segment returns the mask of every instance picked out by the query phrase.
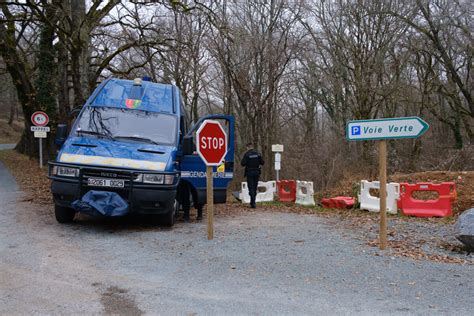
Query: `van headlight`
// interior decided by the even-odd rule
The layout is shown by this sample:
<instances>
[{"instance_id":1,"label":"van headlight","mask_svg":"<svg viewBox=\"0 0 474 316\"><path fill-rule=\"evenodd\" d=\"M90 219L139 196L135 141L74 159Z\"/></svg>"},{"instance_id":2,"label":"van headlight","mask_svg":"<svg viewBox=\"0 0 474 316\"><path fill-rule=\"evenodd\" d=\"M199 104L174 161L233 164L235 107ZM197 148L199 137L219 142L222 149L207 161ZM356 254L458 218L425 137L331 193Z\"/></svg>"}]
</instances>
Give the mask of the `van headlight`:
<instances>
[{"instance_id":1,"label":"van headlight","mask_svg":"<svg viewBox=\"0 0 474 316\"><path fill-rule=\"evenodd\" d=\"M160 184L171 185L174 183L175 175L171 175L167 174L166 175L162 174L148 174L144 173L146 174L136 174L134 180L134 182L139 182L153 184Z\"/></svg>"},{"instance_id":2,"label":"van headlight","mask_svg":"<svg viewBox=\"0 0 474 316\"><path fill-rule=\"evenodd\" d=\"M163 184L164 182L164 175L162 174L143 174L143 182L146 183L159 184Z\"/></svg>"},{"instance_id":3,"label":"van headlight","mask_svg":"<svg viewBox=\"0 0 474 316\"><path fill-rule=\"evenodd\" d=\"M77 168L68 167L60 166L53 166L52 173L52 174L56 176L73 177L78 177L79 175L79 169Z\"/></svg>"}]
</instances>

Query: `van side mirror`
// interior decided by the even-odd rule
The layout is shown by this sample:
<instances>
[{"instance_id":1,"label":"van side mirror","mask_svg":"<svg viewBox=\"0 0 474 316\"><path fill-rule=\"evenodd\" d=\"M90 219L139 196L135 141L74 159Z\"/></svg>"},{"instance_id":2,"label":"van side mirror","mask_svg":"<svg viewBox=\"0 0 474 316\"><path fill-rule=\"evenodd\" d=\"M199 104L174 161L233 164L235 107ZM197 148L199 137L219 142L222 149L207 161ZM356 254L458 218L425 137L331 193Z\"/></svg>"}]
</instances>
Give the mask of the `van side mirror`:
<instances>
[{"instance_id":1,"label":"van side mirror","mask_svg":"<svg viewBox=\"0 0 474 316\"><path fill-rule=\"evenodd\" d=\"M62 146L66 139L68 134L68 128L67 124L58 124L56 131L56 133L55 144L58 146Z\"/></svg>"},{"instance_id":2,"label":"van side mirror","mask_svg":"<svg viewBox=\"0 0 474 316\"><path fill-rule=\"evenodd\" d=\"M193 137L191 136L185 136L183 139L183 154L185 155L189 155L193 154L194 149L193 146Z\"/></svg>"}]
</instances>

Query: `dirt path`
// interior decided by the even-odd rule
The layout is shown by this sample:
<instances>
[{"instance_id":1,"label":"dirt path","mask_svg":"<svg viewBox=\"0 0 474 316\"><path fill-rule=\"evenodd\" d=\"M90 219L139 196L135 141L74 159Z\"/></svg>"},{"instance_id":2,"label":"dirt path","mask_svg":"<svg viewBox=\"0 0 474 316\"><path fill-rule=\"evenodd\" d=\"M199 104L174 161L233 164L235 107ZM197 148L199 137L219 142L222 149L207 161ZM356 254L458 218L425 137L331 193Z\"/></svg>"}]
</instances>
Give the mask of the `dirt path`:
<instances>
[{"instance_id":1,"label":"dirt path","mask_svg":"<svg viewBox=\"0 0 474 316\"><path fill-rule=\"evenodd\" d=\"M338 221L315 216L265 212L216 217L215 240L207 241L204 223L178 224L171 230L153 227L140 218L125 218L117 220L103 220L83 218L71 225L59 225L53 219L50 206L41 206L21 201L29 198L20 193L11 175L0 164L0 314L95 314L99 313L131 315L146 314L378 314L471 314L474 307L472 298L474 267L390 257L359 240L348 230L338 226Z\"/></svg>"}]
</instances>

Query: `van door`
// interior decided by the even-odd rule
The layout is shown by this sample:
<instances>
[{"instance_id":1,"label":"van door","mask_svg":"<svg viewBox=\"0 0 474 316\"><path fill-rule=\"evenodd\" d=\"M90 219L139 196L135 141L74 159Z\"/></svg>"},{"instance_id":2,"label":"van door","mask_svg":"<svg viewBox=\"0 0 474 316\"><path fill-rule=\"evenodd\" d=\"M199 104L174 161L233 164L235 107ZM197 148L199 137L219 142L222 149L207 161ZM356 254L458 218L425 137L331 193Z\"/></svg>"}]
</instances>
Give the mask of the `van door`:
<instances>
[{"instance_id":1,"label":"van door","mask_svg":"<svg viewBox=\"0 0 474 316\"><path fill-rule=\"evenodd\" d=\"M201 118L184 137L193 139L193 149L192 153L183 155L181 166L181 175L182 179L188 181L192 186L196 190L199 204L206 204L206 166L196 151L196 132L205 120L210 119L218 121L227 133L228 149L223 166L217 167L213 167L214 179L214 203L225 203L229 184L233 178L234 160L234 117L225 115L212 115Z\"/></svg>"}]
</instances>

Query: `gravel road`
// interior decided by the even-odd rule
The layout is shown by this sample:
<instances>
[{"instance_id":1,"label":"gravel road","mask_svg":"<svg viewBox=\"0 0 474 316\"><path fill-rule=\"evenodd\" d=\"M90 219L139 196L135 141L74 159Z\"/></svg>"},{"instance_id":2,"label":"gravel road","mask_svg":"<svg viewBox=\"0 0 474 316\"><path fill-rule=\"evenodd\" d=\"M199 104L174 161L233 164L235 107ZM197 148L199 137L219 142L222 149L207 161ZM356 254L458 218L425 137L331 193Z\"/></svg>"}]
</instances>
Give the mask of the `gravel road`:
<instances>
[{"instance_id":1,"label":"gravel road","mask_svg":"<svg viewBox=\"0 0 474 316\"><path fill-rule=\"evenodd\" d=\"M365 314L434 314L471 315L474 308L474 266L439 263L391 257L367 246L334 220L315 216L265 212L231 216L216 216L215 240L207 241L205 223L179 223L171 230L152 226L141 218L125 218L114 220L83 218L71 225L58 225L53 218L50 206L40 206L24 201L28 198L19 191L12 177L0 162L0 314L119 314L128 315L149 314Z\"/></svg>"}]
</instances>

